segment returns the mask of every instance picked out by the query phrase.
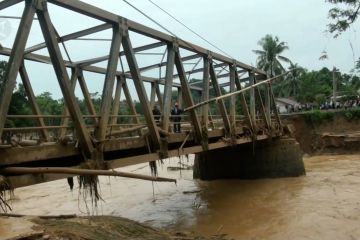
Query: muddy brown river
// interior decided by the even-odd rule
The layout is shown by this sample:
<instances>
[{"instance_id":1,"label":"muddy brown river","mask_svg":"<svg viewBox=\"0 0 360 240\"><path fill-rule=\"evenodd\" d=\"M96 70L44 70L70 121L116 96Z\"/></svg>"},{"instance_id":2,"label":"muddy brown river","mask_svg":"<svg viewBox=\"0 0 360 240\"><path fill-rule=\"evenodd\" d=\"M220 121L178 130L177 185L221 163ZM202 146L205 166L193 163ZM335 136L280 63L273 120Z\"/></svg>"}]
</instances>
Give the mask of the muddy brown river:
<instances>
[{"instance_id":1,"label":"muddy brown river","mask_svg":"<svg viewBox=\"0 0 360 240\"><path fill-rule=\"evenodd\" d=\"M78 189L70 191L65 180L58 181L17 189L12 204L15 213L42 215L71 214L98 214L122 216L157 227L182 231L193 231L203 235L211 235L225 233L236 239L360 239L360 155L342 155L332 156L328 155L304 158L307 171L307 176L296 178L266 179L256 180L226 180L205 182L192 179L192 170L172 171L168 170L167 166L179 166L179 158L168 159L159 168L159 175L178 179L177 185L169 183L153 183L139 180L101 177L101 192L103 200L97 209L93 209L90 202L85 206L82 195L78 195ZM138 173L149 174L150 171L146 164L124 168L120 170ZM192 164L192 160L182 159L183 164Z\"/></svg>"}]
</instances>

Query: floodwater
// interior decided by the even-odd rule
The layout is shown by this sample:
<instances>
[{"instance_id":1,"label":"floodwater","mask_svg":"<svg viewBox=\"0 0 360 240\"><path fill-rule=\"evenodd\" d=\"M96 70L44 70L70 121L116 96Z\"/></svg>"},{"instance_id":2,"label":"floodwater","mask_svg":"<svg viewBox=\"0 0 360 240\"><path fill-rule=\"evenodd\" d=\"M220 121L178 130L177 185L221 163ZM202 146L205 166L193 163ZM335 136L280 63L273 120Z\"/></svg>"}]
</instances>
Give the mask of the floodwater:
<instances>
[{"instance_id":1,"label":"floodwater","mask_svg":"<svg viewBox=\"0 0 360 240\"><path fill-rule=\"evenodd\" d=\"M177 185L170 183L153 183L140 180L101 177L101 193L104 201L100 202L96 212L91 206L91 202L84 206L83 195L78 195L78 189L70 191L65 180L52 182L19 189L15 190L15 199L11 202L15 213L42 215L71 214L87 214L87 212L107 215L122 216L154 226L180 231L191 231L207 236L225 233L231 238L240 239L360 239L360 155L339 155L335 156L321 156L309 157L304 159L308 175L302 177L292 178L249 180L226 180L205 182L192 179L192 171L187 170L177 171L168 171L167 166L179 166L179 159L175 158L165 161L163 165L159 166L159 175L178 179ZM151 174L146 164L124 168L120 170L137 173ZM183 164L192 164L192 160L182 159Z\"/></svg>"}]
</instances>

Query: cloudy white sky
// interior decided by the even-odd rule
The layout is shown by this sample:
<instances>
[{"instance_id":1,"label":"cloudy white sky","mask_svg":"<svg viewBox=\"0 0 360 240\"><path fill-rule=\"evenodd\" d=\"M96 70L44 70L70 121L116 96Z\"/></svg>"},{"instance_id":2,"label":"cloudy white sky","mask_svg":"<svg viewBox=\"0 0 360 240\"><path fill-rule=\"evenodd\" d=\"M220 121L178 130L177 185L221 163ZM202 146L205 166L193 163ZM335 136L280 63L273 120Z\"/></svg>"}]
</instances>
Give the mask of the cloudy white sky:
<instances>
[{"instance_id":1,"label":"cloudy white sky","mask_svg":"<svg viewBox=\"0 0 360 240\"><path fill-rule=\"evenodd\" d=\"M304 0L300 1L290 0L224 0L220 1L210 0L152 0L167 10L185 24L235 58L250 65L256 65L256 56L251 50L260 48L257 43L261 38L267 34L278 36L280 40L287 42L290 49L283 54L294 62L310 70L317 70L325 66L331 68L335 66L344 72L350 72L354 65L354 59L360 58L360 46L358 32L359 22L335 40L330 33L326 33L327 25L330 20L326 17L331 5L323 0ZM170 30L179 37L214 51L218 51L164 14L147 0L132 0L130 2ZM64 11L58 7L50 7L51 16L55 26L61 35L99 24L99 22ZM143 24L161 30L157 26L129 6L121 0L88 0L87 3L91 4ZM61 93L46 82L40 81L41 75L36 64L31 66L30 73L36 77L34 88L37 94L44 91L51 91L55 97L61 98ZM69 47L73 53L78 50L79 58L102 56L108 52L108 48L102 48L94 42L91 51L81 51L81 43L71 43ZM12 28L10 36L5 39L0 39L0 43L5 46L11 47L19 20L9 20ZM1 11L0 15L20 16L24 4L18 4L17 6ZM41 33L38 27L34 25L29 41L28 46L42 41ZM319 61L319 57L324 50L328 52L329 60ZM100 85L89 84L90 90L95 91ZM100 37L107 37L112 36L108 33Z\"/></svg>"}]
</instances>

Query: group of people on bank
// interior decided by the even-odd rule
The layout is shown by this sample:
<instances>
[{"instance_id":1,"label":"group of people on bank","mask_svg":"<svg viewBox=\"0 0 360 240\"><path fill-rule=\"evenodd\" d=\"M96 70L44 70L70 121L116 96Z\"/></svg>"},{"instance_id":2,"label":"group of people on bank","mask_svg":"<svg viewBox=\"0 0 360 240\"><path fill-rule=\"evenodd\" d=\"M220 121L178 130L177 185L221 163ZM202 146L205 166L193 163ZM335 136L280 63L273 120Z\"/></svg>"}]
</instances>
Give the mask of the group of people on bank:
<instances>
[{"instance_id":1,"label":"group of people on bank","mask_svg":"<svg viewBox=\"0 0 360 240\"><path fill-rule=\"evenodd\" d=\"M174 106L171 110L171 116L170 118L173 123L173 129L174 133L180 133L181 131L181 118L182 118L181 114L183 114L184 110L180 108L178 102L176 102ZM152 112L154 117L155 122L158 126L160 124L161 114L161 112L157 105L154 105Z\"/></svg>"}]
</instances>

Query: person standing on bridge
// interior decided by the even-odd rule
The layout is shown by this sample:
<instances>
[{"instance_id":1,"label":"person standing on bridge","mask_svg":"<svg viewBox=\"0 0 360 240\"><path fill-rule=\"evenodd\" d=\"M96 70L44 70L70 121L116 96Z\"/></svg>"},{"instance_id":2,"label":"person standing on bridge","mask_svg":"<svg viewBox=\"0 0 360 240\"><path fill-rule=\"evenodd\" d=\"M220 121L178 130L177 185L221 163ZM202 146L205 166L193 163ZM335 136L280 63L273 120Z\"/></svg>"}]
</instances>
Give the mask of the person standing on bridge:
<instances>
[{"instance_id":1,"label":"person standing on bridge","mask_svg":"<svg viewBox=\"0 0 360 240\"><path fill-rule=\"evenodd\" d=\"M176 133L180 133L181 131L181 126L180 122L181 120L181 116L180 116L183 112L183 110L179 108L179 104L176 102L174 107L171 111L171 118L174 124L174 132Z\"/></svg>"},{"instance_id":2,"label":"person standing on bridge","mask_svg":"<svg viewBox=\"0 0 360 240\"><path fill-rule=\"evenodd\" d=\"M153 114L156 125L159 126L160 124L161 113L157 105L154 105L152 112Z\"/></svg>"}]
</instances>

